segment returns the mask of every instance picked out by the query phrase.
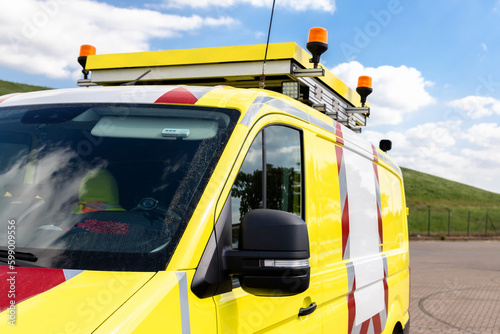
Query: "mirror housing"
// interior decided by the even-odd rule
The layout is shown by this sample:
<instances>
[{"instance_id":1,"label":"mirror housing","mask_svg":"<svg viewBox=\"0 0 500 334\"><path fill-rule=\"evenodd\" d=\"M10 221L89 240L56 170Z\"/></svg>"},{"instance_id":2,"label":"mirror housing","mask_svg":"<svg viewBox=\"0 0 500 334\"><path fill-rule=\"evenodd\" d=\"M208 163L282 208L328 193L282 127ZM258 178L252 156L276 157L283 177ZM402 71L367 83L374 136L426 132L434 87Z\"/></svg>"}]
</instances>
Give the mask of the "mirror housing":
<instances>
[{"instance_id":1,"label":"mirror housing","mask_svg":"<svg viewBox=\"0 0 500 334\"><path fill-rule=\"evenodd\" d=\"M238 250L228 250L223 253L227 272L231 275L238 275L241 286L246 292L260 296L289 296L303 292L309 287L310 275L309 257L310 257L307 225L303 220L292 214L282 211L266 209L255 209L246 214L242 222L240 230L240 241Z\"/></svg>"},{"instance_id":2,"label":"mirror housing","mask_svg":"<svg viewBox=\"0 0 500 334\"><path fill-rule=\"evenodd\" d=\"M387 152L391 150L392 148L392 144L391 140L385 139L381 139L379 143L379 147L383 152Z\"/></svg>"}]
</instances>

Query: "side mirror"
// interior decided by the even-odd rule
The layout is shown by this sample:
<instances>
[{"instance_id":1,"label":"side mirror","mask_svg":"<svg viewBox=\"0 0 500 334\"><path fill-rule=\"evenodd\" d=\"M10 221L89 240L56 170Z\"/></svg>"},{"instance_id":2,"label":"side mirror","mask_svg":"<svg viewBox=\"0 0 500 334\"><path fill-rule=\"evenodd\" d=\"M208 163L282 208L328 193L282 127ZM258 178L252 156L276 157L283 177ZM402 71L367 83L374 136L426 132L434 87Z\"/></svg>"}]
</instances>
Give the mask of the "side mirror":
<instances>
[{"instance_id":1,"label":"side mirror","mask_svg":"<svg viewBox=\"0 0 500 334\"><path fill-rule=\"evenodd\" d=\"M379 143L379 147L383 152L387 152L392 149L392 144L391 140L386 139L382 139Z\"/></svg>"},{"instance_id":2,"label":"side mirror","mask_svg":"<svg viewBox=\"0 0 500 334\"><path fill-rule=\"evenodd\" d=\"M285 296L294 295L305 291L309 287L310 275L309 257L310 257L307 224L297 216L283 211L264 209L256 209L248 213L243 219L240 231L240 242L238 250L228 250L224 252L224 256L227 272L232 275L238 275L241 286L246 292L260 296Z\"/></svg>"}]
</instances>

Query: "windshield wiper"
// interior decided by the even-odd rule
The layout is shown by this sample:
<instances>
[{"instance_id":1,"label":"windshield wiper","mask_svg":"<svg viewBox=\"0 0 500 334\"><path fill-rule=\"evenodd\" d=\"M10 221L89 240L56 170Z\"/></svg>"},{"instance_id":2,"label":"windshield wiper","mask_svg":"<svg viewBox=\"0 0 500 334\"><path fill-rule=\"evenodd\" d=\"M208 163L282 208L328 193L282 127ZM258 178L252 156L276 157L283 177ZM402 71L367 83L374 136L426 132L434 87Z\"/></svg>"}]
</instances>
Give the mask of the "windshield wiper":
<instances>
[{"instance_id":1,"label":"windshield wiper","mask_svg":"<svg viewBox=\"0 0 500 334\"><path fill-rule=\"evenodd\" d=\"M15 260L19 260L31 262L35 262L38 260L37 256L31 253L25 252L15 252L14 256ZM4 250L0 250L0 258L8 258L9 255L8 251Z\"/></svg>"}]
</instances>

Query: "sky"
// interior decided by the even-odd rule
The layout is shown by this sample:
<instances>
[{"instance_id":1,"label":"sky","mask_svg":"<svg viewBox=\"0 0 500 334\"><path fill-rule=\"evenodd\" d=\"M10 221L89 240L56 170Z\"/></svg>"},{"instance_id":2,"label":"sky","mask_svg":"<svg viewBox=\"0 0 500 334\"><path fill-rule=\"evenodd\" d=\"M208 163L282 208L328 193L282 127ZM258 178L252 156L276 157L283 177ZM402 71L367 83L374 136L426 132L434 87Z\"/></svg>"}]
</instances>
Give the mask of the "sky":
<instances>
[{"instance_id":1,"label":"sky","mask_svg":"<svg viewBox=\"0 0 500 334\"><path fill-rule=\"evenodd\" d=\"M390 139L394 145L389 155L401 166L495 192L500 193L500 31L500 0L381 0L276 0L270 43L295 42L305 49L309 28L322 27L328 30L328 50L321 58L321 63L354 89L359 75L370 75L373 79L373 93L368 97L371 107L371 115L361 135L376 144L382 139ZM121 0L15 0L0 3L0 79L55 88L76 87L76 80L81 77L81 69L77 61L80 45L93 44L98 54L257 44L266 43L273 0L149 0L143 1Z\"/></svg>"}]
</instances>

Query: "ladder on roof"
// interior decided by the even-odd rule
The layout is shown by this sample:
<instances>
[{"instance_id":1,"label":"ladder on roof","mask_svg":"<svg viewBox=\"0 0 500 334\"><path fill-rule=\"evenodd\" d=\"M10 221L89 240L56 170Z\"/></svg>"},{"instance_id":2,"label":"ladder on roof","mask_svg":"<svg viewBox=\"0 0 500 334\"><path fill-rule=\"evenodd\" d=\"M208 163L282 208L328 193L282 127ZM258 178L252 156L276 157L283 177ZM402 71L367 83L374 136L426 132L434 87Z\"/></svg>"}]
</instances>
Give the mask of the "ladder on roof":
<instances>
[{"instance_id":1,"label":"ladder on roof","mask_svg":"<svg viewBox=\"0 0 500 334\"><path fill-rule=\"evenodd\" d=\"M88 57L85 69L93 72L91 79L79 80L80 86L99 85L119 85L136 81L137 85L160 84L212 85L226 85L242 88L259 88L265 44L242 46L145 52L122 54L92 55ZM265 88L285 94L310 106L327 115L356 132L361 132L361 127L365 125L371 109L361 106L359 95L321 65L312 69L309 53L294 43L270 44L266 65Z\"/></svg>"}]
</instances>

